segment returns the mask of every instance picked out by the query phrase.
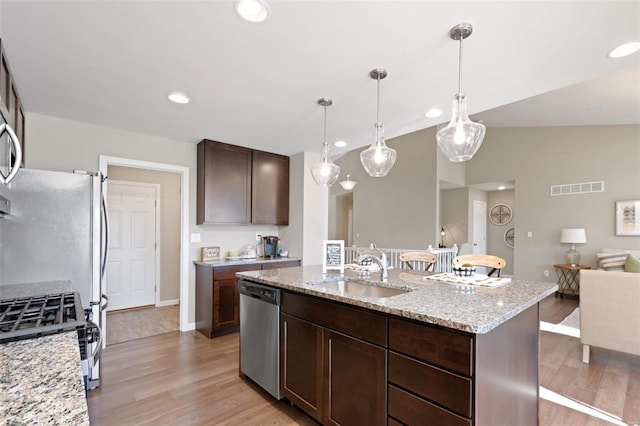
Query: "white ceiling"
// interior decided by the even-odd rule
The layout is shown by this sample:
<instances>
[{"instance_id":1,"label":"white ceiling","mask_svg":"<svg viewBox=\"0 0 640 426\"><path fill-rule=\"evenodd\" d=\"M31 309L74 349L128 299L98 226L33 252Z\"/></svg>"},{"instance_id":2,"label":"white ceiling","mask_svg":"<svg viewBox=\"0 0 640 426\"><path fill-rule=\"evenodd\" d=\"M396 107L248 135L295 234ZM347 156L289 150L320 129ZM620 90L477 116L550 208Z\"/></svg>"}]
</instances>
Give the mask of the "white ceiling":
<instances>
[{"instance_id":1,"label":"white ceiling","mask_svg":"<svg viewBox=\"0 0 640 426\"><path fill-rule=\"evenodd\" d=\"M271 17L261 25L243 22L234 14L232 1L0 0L0 33L26 111L191 142L207 138L290 155L306 150L319 150L323 135L323 109L315 102L322 97L331 97L335 104L328 109L328 140L345 139L349 147L332 151L338 153L372 143L376 109L376 82L369 77L370 70L383 66L390 74L381 84L381 118L389 138L449 121L452 97L457 90L458 44L447 37L451 27L465 21L474 25L473 35L464 42L463 87L473 119L483 119L487 126L524 126L640 123L640 54L615 60L606 57L607 52L623 42L640 39L640 1L271 1ZM165 98L172 90L183 90L193 98L189 105L175 105ZM437 106L446 112L439 119L426 119L423 112Z\"/></svg>"}]
</instances>

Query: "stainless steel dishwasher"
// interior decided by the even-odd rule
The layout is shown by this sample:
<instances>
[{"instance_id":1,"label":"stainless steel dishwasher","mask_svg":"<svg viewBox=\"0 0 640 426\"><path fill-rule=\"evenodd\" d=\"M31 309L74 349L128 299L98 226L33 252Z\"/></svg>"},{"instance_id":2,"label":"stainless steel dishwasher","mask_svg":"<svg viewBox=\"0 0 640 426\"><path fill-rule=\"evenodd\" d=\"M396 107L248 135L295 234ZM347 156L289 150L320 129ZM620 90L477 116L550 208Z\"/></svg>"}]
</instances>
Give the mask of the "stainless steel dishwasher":
<instances>
[{"instance_id":1,"label":"stainless steel dishwasher","mask_svg":"<svg viewBox=\"0 0 640 426\"><path fill-rule=\"evenodd\" d=\"M280 296L280 290L248 281L243 280L239 281L240 304L240 371L259 385L277 399L282 399L280 392L280 374L279 351L280 335L279 330Z\"/></svg>"}]
</instances>

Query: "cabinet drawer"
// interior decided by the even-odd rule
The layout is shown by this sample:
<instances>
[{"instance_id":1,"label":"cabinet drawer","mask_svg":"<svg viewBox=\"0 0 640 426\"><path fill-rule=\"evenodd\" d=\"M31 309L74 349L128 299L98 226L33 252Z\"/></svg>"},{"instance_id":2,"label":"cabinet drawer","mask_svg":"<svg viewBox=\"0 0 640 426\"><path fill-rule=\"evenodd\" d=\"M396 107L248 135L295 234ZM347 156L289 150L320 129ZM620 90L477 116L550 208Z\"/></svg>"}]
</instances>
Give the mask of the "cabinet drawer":
<instances>
[{"instance_id":1,"label":"cabinet drawer","mask_svg":"<svg viewBox=\"0 0 640 426\"><path fill-rule=\"evenodd\" d=\"M456 333L437 326L421 324L396 318L389 318L389 348L398 352L409 355L468 376L473 375L473 337Z\"/></svg>"},{"instance_id":2,"label":"cabinet drawer","mask_svg":"<svg viewBox=\"0 0 640 426\"><path fill-rule=\"evenodd\" d=\"M387 316L351 307L335 302L329 302L316 298L288 292L282 292L282 311L306 320L360 339L385 347L387 346Z\"/></svg>"},{"instance_id":3,"label":"cabinet drawer","mask_svg":"<svg viewBox=\"0 0 640 426\"><path fill-rule=\"evenodd\" d=\"M214 280L236 279L236 273L245 271L260 270L261 268L261 264L252 264L250 265L244 265L232 266L220 267L214 268L213 276Z\"/></svg>"},{"instance_id":4,"label":"cabinet drawer","mask_svg":"<svg viewBox=\"0 0 640 426\"><path fill-rule=\"evenodd\" d=\"M436 425L459 426L468 426L472 424L471 420L452 413L400 389L390 384L388 390L388 415L407 425Z\"/></svg>"},{"instance_id":5,"label":"cabinet drawer","mask_svg":"<svg viewBox=\"0 0 640 426\"><path fill-rule=\"evenodd\" d=\"M469 379L389 351L389 382L393 383L447 408L466 417L471 417L472 409L472 383Z\"/></svg>"}]
</instances>

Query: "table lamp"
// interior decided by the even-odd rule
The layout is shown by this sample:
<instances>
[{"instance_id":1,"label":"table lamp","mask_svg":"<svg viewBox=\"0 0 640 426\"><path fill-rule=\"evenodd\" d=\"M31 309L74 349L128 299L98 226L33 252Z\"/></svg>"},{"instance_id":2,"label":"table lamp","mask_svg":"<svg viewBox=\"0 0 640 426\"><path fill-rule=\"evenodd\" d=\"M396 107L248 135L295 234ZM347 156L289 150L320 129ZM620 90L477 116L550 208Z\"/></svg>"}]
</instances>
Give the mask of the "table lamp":
<instances>
[{"instance_id":1,"label":"table lamp","mask_svg":"<svg viewBox=\"0 0 640 426\"><path fill-rule=\"evenodd\" d=\"M566 263L572 266L578 265L580 261L580 253L575 248L575 244L581 244L586 243L586 233L584 229L572 228L568 229L563 229L561 233L561 237L560 242L562 243L571 244L571 248L565 252L566 259Z\"/></svg>"}]
</instances>

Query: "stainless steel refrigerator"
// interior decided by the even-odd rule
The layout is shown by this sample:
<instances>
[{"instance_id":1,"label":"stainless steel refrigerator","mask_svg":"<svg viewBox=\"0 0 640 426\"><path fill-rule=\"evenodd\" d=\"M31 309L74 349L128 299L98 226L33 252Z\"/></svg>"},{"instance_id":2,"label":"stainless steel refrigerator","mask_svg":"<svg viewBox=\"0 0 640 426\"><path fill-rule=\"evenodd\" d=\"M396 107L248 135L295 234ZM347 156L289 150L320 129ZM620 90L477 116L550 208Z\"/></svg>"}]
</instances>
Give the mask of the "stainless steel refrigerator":
<instances>
[{"instance_id":1,"label":"stainless steel refrigerator","mask_svg":"<svg viewBox=\"0 0 640 426\"><path fill-rule=\"evenodd\" d=\"M80 293L83 308L92 310L93 320L104 328L106 302L101 288L107 249L107 221L102 194L102 178L100 174L83 172L69 173L24 169L20 169L11 183L6 186L0 184L0 195L10 201L8 211L0 219L0 295L2 286L27 283L70 280L73 290Z\"/></svg>"}]
</instances>

